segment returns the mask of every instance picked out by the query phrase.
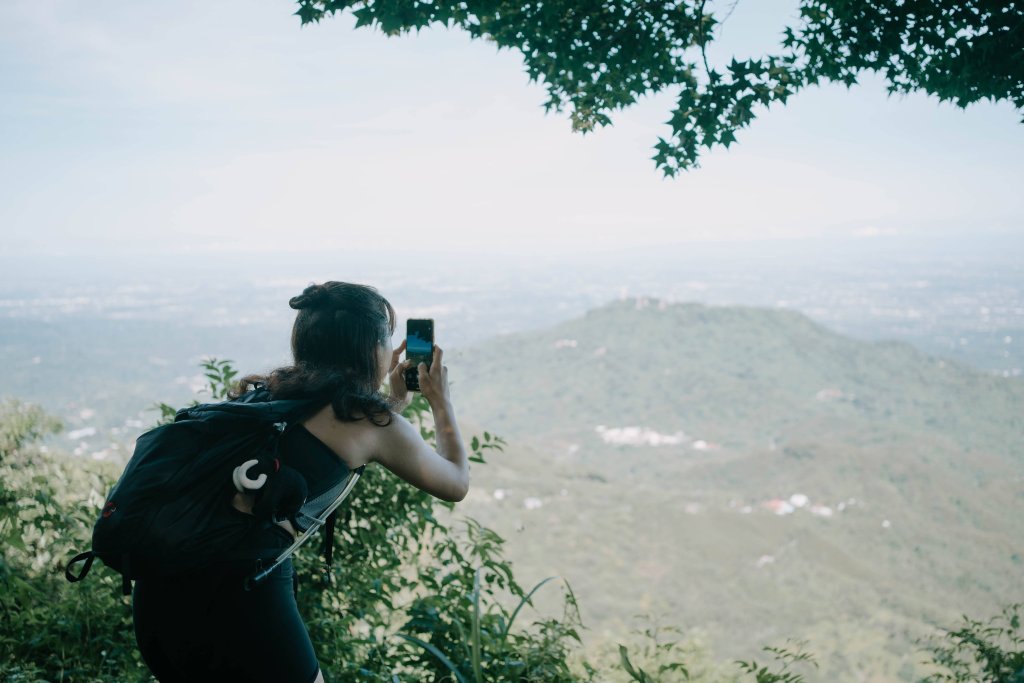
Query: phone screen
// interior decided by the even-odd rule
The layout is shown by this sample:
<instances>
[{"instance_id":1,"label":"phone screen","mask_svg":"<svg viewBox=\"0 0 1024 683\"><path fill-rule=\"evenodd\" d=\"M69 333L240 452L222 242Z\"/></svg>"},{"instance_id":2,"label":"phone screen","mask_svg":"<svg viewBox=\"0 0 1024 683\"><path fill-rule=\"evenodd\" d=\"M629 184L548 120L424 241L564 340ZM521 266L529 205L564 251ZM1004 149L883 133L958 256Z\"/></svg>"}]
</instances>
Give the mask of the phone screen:
<instances>
[{"instance_id":1,"label":"phone screen","mask_svg":"<svg viewBox=\"0 0 1024 683\"><path fill-rule=\"evenodd\" d=\"M406 371L406 384L409 389L419 389L418 374L416 366L421 361L430 366L433 352L434 332L434 321L430 319L408 319L407 324L406 357L413 361L413 366Z\"/></svg>"}]
</instances>

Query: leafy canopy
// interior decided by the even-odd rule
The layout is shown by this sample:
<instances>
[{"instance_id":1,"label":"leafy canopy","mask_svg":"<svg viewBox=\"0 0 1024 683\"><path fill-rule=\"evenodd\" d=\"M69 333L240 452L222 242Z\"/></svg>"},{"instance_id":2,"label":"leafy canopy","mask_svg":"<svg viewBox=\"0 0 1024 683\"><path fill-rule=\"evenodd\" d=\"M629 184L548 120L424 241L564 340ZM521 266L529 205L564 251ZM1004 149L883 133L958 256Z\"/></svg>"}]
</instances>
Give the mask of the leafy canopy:
<instances>
[{"instance_id":1,"label":"leafy canopy","mask_svg":"<svg viewBox=\"0 0 1024 683\"><path fill-rule=\"evenodd\" d=\"M756 112L785 101L802 88L827 81L853 86L862 71L878 72L886 79L890 94L922 91L962 107L984 99L1009 101L1024 110L1024 2L1013 0L800 0L798 19L784 31L776 54L719 65L709 65L705 49L739 0L733 0L719 12L707 0L638 2L561 0L520 1L498 0L299 0L297 14L304 25L350 9L361 26L375 26L391 36L436 25L461 28L476 37L522 53L529 80L543 82L548 92L544 111L568 111L574 131L585 133L611 123L610 114L635 103L639 97L669 89L680 91L668 122L672 133L656 142L653 160L666 177L696 167L703 150L734 143L737 132L754 120Z\"/></svg>"}]
</instances>

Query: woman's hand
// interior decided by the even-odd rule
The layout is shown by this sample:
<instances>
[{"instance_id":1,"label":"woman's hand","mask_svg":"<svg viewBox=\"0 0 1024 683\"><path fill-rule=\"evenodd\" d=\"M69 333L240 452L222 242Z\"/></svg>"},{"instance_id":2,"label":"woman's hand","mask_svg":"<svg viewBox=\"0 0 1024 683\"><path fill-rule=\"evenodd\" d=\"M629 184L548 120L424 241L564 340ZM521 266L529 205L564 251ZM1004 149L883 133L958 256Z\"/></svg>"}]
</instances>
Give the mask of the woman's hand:
<instances>
[{"instance_id":1,"label":"woman's hand","mask_svg":"<svg viewBox=\"0 0 1024 683\"><path fill-rule=\"evenodd\" d=\"M420 391L433 409L448 404L450 400L449 389L447 378L447 368L442 364L443 352L439 346L435 345L433 349L433 357L429 371L425 363L420 362L417 368L419 375Z\"/></svg>"},{"instance_id":2,"label":"woman's hand","mask_svg":"<svg viewBox=\"0 0 1024 683\"><path fill-rule=\"evenodd\" d=\"M405 381L405 371L412 365L410 360L400 361L400 355L406 348L406 340L402 339L400 346L393 350L388 373L390 389L389 403L391 408L396 412L400 413L411 403L412 398Z\"/></svg>"},{"instance_id":3,"label":"woman's hand","mask_svg":"<svg viewBox=\"0 0 1024 683\"><path fill-rule=\"evenodd\" d=\"M370 430L374 440L371 460L378 462L410 484L443 500L455 502L463 500L467 494L469 486L468 454L462 440L450 399L446 368L443 364L443 351L435 345L430 370L424 362L416 365L421 392L430 405L436 436L436 450L425 442L418 428L399 414L384 428Z\"/></svg>"}]
</instances>

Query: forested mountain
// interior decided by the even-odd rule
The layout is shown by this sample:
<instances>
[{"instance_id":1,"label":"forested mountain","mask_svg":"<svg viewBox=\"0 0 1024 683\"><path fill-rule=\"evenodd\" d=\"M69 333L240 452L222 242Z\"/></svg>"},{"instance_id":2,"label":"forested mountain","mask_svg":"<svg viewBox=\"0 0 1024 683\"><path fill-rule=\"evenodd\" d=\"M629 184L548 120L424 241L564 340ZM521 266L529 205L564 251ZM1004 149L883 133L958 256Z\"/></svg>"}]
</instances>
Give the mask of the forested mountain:
<instances>
[{"instance_id":1,"label":"forested mountain","mask_svg":"<svg viewBox=\"0 0 1024 683\"><path fill-rule=\"evenodd\" d=\"M796 312L736 307L711 307L634 299L612 303L549 329L501 337L461 353L452 362L453 393L466 418L508 438L513 446L474 471L474 492L463 508L510 538L510 555L527 575L566 575L579 590L584 618L599 636L620 633L636 613L655 613L662 621L705 630L720 654L747 655L764 642L802 636L821 657L823 680L909 680L921 658L912 641L962 612L990 611L1022 597L1019 578L1024 568L1024 382L987 375L899 343L869 343L836 335Z\"/></svg>"}]
</instances>

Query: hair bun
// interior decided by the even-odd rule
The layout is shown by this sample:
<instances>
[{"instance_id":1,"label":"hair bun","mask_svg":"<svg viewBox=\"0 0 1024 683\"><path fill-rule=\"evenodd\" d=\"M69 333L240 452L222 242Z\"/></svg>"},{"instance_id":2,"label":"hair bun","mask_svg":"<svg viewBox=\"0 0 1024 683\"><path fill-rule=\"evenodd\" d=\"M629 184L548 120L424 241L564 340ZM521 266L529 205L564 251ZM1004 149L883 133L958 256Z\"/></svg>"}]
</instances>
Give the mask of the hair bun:
<instances>
[{"instance_id":1,"label":"hair bun","mask_svg":"<svg viewBox=\"0 0 1024 683\"><path fill-rule=\"evenodd\" d=\"M289 300L289 306L294 309L298 310L318 307L326 303L329 298L330 294L327 288L320 284L311 284L299 295L294 297Z\"/></svg>"}]
</instances>

